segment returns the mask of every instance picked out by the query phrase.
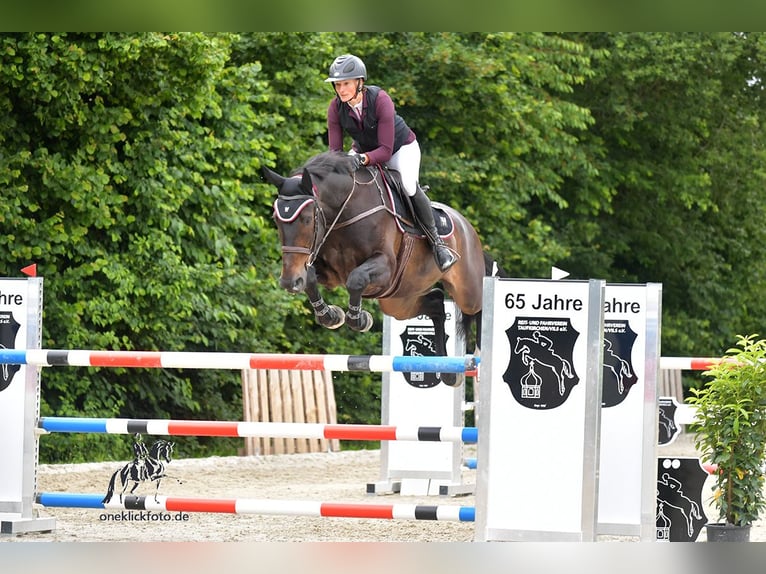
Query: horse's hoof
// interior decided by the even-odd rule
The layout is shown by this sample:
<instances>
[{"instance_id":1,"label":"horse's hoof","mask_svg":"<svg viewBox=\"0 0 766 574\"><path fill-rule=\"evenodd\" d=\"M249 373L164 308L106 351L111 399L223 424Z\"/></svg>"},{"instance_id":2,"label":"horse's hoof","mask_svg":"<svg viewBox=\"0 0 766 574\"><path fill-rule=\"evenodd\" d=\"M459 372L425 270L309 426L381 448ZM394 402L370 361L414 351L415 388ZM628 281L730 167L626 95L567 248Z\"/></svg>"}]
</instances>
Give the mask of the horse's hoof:
<instances>
[{"instance_id":1,"label":"horse's hoof","mask_svg":"<svg viewBox=\"0 0 766 574\"><path fill-rule=\"evenodd\" d=\"M329 329L337 329L346 322L345 311L336 305L329 305L327 308L327 312L321 316L317 316L317 319L320 325Z\"/></svg>"},{"instance_id":2,"label":"horse's hoof","mask_svg":"<svg viewBox=\"0 0 766 574\"><path fill-rule=\"evenodd\" d=\"M464 376L458 373L440 373L436 375L445 385L456 388L461 386L464 380Z\"/></svg>"},{"instance_id":3,"label":"horse's hoof","mask_svg":"<svg viewBox=\"0 0 766 574\"><path fill-rule=\"evenodd\" d=\"M370 313L363 309L358 315L353 316L349 314L346 315L346 324L352 329L359 332L366 332L370 330L373 325L373 319Z\"/></svg>"}]
</instances>

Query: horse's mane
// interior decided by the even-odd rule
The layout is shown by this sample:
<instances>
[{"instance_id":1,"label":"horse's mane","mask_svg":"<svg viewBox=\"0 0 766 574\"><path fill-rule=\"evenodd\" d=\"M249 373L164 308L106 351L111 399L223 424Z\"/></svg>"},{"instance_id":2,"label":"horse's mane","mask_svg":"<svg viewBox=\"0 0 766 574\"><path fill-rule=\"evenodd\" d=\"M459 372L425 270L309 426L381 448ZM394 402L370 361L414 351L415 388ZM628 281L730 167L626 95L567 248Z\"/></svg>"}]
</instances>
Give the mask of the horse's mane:
<instances>
[{"instance_id":1,"label":"horse's mane","mask_svg":"<svg viewBox=\"0 0 766 574\"><path fill-rule=\"evenodd\" d=\"M323 179L332 174L349 174L349 157L346 153L333 151L329 151L318 154L312 157L308 160L300 167L295 170L291 175L298 175L305 169L309 170L311 174Z\"/></svg>"}]
</instances>

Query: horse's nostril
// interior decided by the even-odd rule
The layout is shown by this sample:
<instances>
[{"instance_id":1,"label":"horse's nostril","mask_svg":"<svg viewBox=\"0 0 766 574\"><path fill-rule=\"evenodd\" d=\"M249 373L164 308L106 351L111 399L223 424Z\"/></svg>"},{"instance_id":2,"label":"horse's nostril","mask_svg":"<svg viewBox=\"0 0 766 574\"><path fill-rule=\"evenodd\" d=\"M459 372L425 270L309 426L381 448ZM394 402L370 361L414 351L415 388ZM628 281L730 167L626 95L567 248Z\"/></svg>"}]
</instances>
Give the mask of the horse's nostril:
<instances>
[{"instance_id":1,"label":"horse's nostril","mask_svg":"<svg viewBox=\"0 0 766 574\"><path fill-rule=\"evenodd\" d=\"M303 291L304 287L304 281L302 277L297 277L292 279L284 278L280 278L280 287L292 293L297 293Z\"/></svg>"}]
</instances>

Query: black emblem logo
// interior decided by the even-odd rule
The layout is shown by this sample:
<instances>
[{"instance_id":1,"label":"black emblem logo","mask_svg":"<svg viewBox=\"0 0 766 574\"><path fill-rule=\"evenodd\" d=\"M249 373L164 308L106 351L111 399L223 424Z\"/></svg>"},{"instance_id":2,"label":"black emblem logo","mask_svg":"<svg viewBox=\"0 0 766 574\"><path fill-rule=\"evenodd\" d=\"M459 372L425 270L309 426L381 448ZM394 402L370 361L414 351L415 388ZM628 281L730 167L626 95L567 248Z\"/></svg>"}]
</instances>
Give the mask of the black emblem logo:
<instances>
[{"instance_id":1,"label":"black emblem logo","mask_svg":"<svg viewBox=\"0 0 766 574\"><path fill-rule=\"evenodd\" d=\"M659 405L659 414L658 445L666 445L672 443L679 434L681 430L675 419L676 410L678 405L675 399L671 397L659 397L658 401Z\"/></svg>"},{"instance_id":2,"label":"black emblem logo","mask_svg":"<svg viewBox=\"0 0 766 574\"><path fill-rule=\"evenodd\" d=\"M20 325L9 311L0 311L0 348L5 349L14 349L16 338ZM0 392L6 389L10 384L15 374L21 369L21 365L16 365L4 364L0 366Z\"/></svg>"},{"instance_id":3,"label":"black emblem logo","mask_svg":"<svg viewBox=\"0 0 766 574\"><path fill-rule=\"evenodd\" d=\"M436 356L435 338L435 334L433 326L419 325L407 325L405 329L400 336L402 341L403 355L408 356ZM412 386L418 388L431 388L436 386L440 383L439 373L410 372L401 373L407 382Z\"/></svg>"},{"instance_id":4,"label":"black emblem logo","mask_svg":"<svg viewBox=\"0 0 766 574\"><path fill-rule=\"evenodd\" d=\"M603 373L602 407L611 407L620 404L627 396L631 388L638 380L631 362L632 351L637 335L631 328L628 321L605 321L604 338Z\"/></svg>"},{"instance_id":5,"label":"black emblem logo","mask_svg":"<svg viewBox=\"0 0 766 574\"><path fill-rule=\"evenodd\" d=\"M517 317L513 325L506 331L511 351L508 367L503 375L503 380L508 384L513 395L520 405L533 409L550 409L558 407L566 401L573 387L579 382L579 378L573 367L573 348L579 334L572 326L569 318L547 318Z\"/></svg>"},{"instance_id":6,"label":"black emblem logo","mask_svg":"<svg viewBox=\"0 0 766 574\"><path fill-rule=\"evenodd\" d=\"M658 462L657 497L656 518L657 540L677 542L688 542L695 541L707 520L702 504L702 488L708 475L701 465L698 458L661 458Z\"/></svg>"}]
</instances>

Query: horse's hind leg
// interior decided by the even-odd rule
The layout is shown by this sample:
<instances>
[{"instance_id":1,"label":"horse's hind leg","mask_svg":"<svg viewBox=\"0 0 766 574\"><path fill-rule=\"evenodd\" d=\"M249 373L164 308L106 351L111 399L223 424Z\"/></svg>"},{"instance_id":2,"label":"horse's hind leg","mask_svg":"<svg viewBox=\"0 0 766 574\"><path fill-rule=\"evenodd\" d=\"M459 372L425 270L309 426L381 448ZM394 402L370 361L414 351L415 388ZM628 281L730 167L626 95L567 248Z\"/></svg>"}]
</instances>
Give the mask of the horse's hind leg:
<instances>
[{"instance_id":1,"label":"horse's hind leg","mask_svg":"<svg viewBox=\"0 0 766 574\"><path fill-rule=\"evenodd\" d=\"M331 329L336 329L343 325L345 320L345 313L341 308L335 305L328 305L324 300L319 290L316 276L316 272L313 267L309 267L307 274L307 282L305 291L312 306L317 322L324 327Z\"/></svg>"},{"instance_id":2,"label":"horse's hind leg","mask_svg":"<svg viewBox=\"0 0 766 574\"><path fill-rule=\"evenodd\" d=\"M427 315L432 321L434 326L435 340L435 347L437 355L442 356L446 356L446 331L445 327L446 317L446 313L444 307L444 292L440 289L434 288L422 297L418 311L418 315Z\"/></svg>"},{"instance_id":3,"label":"horse's hind leg","mask_svg":"<svg viewBox=\"0 0 766 574\"><path fill-rule=\"evenodd\" d=\"M444 292L440 289L434 288L425 295L421 300L421 304L419 310L419 314L427 315L432 321L434 328L435 349L437 356L447 356L446 342L447 342L445 323L446 323L446 313L444 307ZM445 384L449 386L459 386L462 382L462 377L458 377L458 373L437 373L436 376Z\"/></svg>"}]
</instances>

